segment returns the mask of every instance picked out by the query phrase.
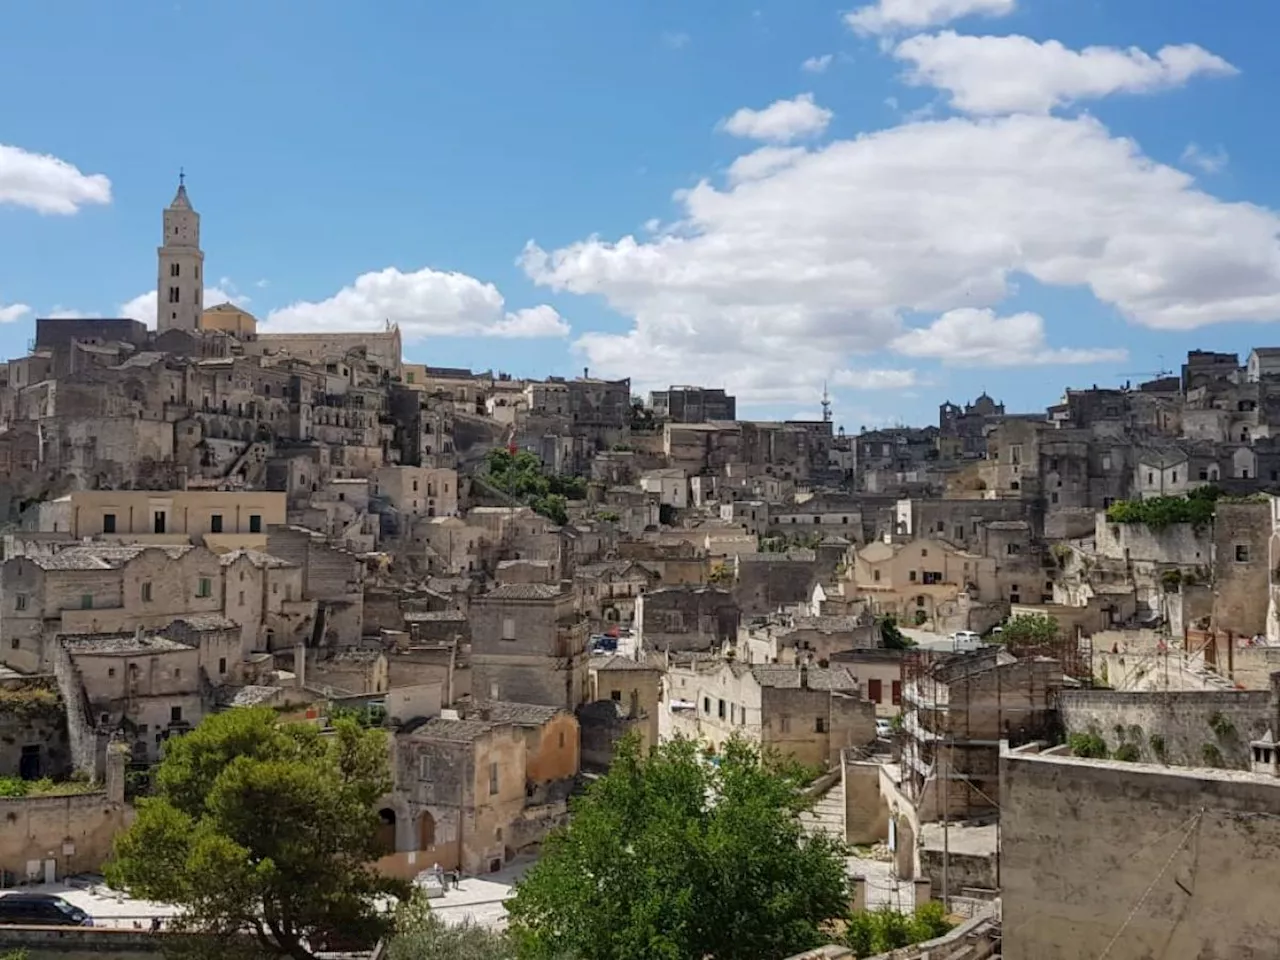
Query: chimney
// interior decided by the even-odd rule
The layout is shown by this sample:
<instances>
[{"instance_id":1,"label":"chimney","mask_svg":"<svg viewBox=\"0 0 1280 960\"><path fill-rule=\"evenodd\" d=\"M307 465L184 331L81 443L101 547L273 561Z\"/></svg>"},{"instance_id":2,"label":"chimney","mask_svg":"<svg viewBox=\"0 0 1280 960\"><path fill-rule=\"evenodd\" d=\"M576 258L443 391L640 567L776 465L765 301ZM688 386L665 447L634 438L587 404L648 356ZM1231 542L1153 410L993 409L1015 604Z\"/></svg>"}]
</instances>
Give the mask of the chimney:
<instances>
[{"instance_id":1,"label":"chimney","mask_svg":"<svg viewBox=\"0 0 1280 960\"><path fill-rule=\"evenodd\" d=\"M295 683L298 689L303 688L305 684L306 666L306 648L304 643L299 643L295 646L294 653L294 665Z\"/></svg>"},{"instance_id":2,"label":"chimney","mask_svg":"<svg viewBox=\"0 0 1280 960\"><path fill-rule=\"evenodd\" d=\"M809 690L809 668L807 663L801 663L799 670L800 689L805 690Z\"/></svg>"}]
</instances>

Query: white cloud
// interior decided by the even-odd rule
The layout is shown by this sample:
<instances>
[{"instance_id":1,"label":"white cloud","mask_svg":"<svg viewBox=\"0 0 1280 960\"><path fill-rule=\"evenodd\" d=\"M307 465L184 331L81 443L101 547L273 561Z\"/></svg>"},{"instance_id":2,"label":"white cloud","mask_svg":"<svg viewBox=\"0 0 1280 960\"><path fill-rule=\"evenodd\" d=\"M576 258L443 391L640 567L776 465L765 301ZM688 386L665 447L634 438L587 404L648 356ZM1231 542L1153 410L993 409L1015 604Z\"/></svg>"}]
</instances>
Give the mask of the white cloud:
<instances>
[{"instance_id":1,"label":"white cloud","mask_svg":"<svg viewBox=\"0 0 1280 960\"><path fill-rule=\"evenodd\" d=\"M834 372L831 378L832 385L860 391L902 390L917 386L920 382L914 369L842 369Z\"/></svg>"},{"instance_id":2,"label":"white cloud","mask_svg":"<svg viewBox=\"0 0 1280 960\"><path fill-rule=\"evenodd\" d=\"M893 32L901 29L918 30L940 25L968 16L1004 17L1010 14L1016 9L1016 0L878 0L873 4L863 7L845 15L845 22L856 31L863 34L877 34Z\"/></svg>"},{"instance_id":3,"label":"white cloud","mask_svg":"<svg viewBox=\"0 0 1280 960\"><path fill-rule=\"evenodd\" d=\"M677 223L658 236L592 237L550 252L529 244L521 259L527 275L547 289L599 297L634 324L624 333L596 332L581 337L575 346L599 373L699 383L713 373L745 398L752 395L808 405L830 371L859 365L854 358L883 350L903 332L900 316L996 306L1006 299L1020 274L1048 288L1084 289L1118 314L1145 327L1186 330L1226 321L1280 321L1280 215L1254 204L1222 201L1198 188L1193 176L1146 157L1132 140L1115 137L1094 117L1016 116L981 120L960 118L908 124L817 147L769 176L720 187L707 180L677 195Z\"/></svg>"},{"instance_id":4,"label":"white cloud","mask_svg":"<svg viewBox=\"0 0 1280 960\"><path fill-rule=\"evenodd\" d=\"M826 72L834 60L834 55L830 54L816 55L808 58L802 63L801 68L803 71L816 74L820 74Z\"/></svg>"},{"instance_id":5,"label":"white cloud","mask_svg":"<svg viewBox=\"0 0 1280 960\"><path fill-rule=\"evenodd\" d=\"M41 314L42 317L53 319L94 319L100 317L100 314L84 311L59 305L56 305L48 311Z\"/></svg>"},{"instance_id":6,"label":"white cloud","mask_svg":"<svg viewBox=\"0 0 1280 960\"><path fill-rule=\"evenodd\" d=\"M111 184L107 177L100 174L86 175L73 165L54 156L32 153L17 147L0 144L0 205L7 204L25 207L44 214L74 214L84 205L109 203L111 199Z\"/></svg>"},{"instance_id":7,"label":"white cloud","mask_svg":"<svg viewBox=\"0 0 1280 960\"><path fill-rule=\"evenodd\" d=\"M1053 349L1048 346L1044 318L1036 313L1024 312L1005 317L997 316L992 309L958 308L946 312L927 327L909 331L894 339L889 347L905 356L936 359L949 366L976 366L999 367L1087 364L1126 360L1128 351L1121 349Z\"/></svg>"},{"instance_id":8,"label":"white cloud","mask_svg":"<svg viewBox=\"0 0 1280 960\"><path fill-rule=\"evenodd\" d=\"M679 50L688 46L691 41L691 37L688 33L681 31L667 31L662 36L662 41L665 46L673 50Z\"/></svg>"},{"instance_id":9,"label":"white cloud","mask_svg":"<svg viewBox=\"0 0 1280 960\"><path fill-rule=\"evenodd\" d=\"M833 112L816 104L812 93L803 93L790 100L779 100L761 110L742 108L729 117L721 121L717 128L737 137L780 143L787 143L799 138L818 134L825 130L833 116Z\"/></svg>"},{"instance_id":10,"label":"white cloud","mask_svg":"<svg viewBox=\"0 0 1280 960\"><path fill-rule=\"evenodd\" d=\"M31 312L30 307L24 304L19 303L15 304L7 305L0 304L0 324L7 324L16 322L26 317Z\"/></svg>"},{"instance_id":11,"label":"white cloud","mask_svg":"<svg viewBox=\"0 0 1280 960\"><path fill-rule=\"evenodd\" d=\"M795 163L808 152L803 147L785 147L765 146L753 152L736 158L729 168L728 177L731 183L738 183L765 178Z\"/></svg>"},{"instance_id":12,"label":"white cloud","mask_svg":"<svg viewBox=\"0 0 1280 960\"><path fill-rule=\"evenodd\" d=\"M142 321L150 328L155 329L157 321L157 292L152 290L135 297L119 306L118 316ZM247 307L250 299L233 291L224 290L220 287L205 288L203 293L205 309L224 303L232 303L241 307Z\"/></svg>"},{"instance_id":13,"label":"white cloud","mask_svg":"<svg viewBox=\"0 0 1280 960\"><path fill-rule=\"evenodd\" d=\"M404 339L408 342L434 336L485 336L519 338L567 336L569 327L554 309L546 305L506 313L504 299L495 286L461 273L437 271L427 268L407 273L391 267L364 274L329 298L319 302L297 302L269 313L260 327L262 332L307 332L380 330L388 320L399 324Z\"/></svg>"},{"instance_id":14,"label":"white cloud","mask_svg":"<svg viewBox=\"0 0 1280 960\"><path fill-rule=\"evenodd\" d=\"M1023 112L1041 113L1082 100L1102 98L1117 93L1146 93L1179 87L1197 75L1228 76L1238 72L1230 63L1196 45L1164 46L1154 57L1136 48L1090 47L1074 51L1055 41L1038 42L1025 36L966 36L947 31L934 35L918 35L906 39L895 48L893 56L912 65L905 79L913 85L934 87L949 92L952 105L963 112L990 115Z\"/></svg>"},{"instance_id":15,"label":"white cloud","mask_svg":"<svg viewBox=\"0 0 1280 960\"><path fill-rule=\"evenodd\" d=\"M1205 151L1195 143L1190 143L1184 150L1180 158L1182 163L1193 166L1208 174L1216 174L1225 169L1229 162L1229 156L1223 147L1219 146L1212 151Z\"/></svg>"}]
</instances>

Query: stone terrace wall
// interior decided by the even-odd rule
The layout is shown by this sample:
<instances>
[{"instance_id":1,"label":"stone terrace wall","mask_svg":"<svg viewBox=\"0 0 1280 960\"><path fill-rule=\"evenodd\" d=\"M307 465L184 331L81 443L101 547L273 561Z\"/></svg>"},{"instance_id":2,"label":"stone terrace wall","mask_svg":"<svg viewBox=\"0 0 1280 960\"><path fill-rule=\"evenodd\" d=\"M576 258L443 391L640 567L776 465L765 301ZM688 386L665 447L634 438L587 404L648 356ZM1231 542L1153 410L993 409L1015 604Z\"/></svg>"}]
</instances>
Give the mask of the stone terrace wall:
<instances>
[{"instance_id":1,"label":"stone terrace wall","mask_svg":"<svg viewBox=\"0 0 1280 960\"><path fill-rule=\"evenodd\" d=\"M1078 960L1160 958L1167 960L1258 960L1275 957L1280 934L1280 913L1275 908L1280 878L1280 780L1232 771L1174 769L1148 765L1005 753L1001 762L1003 946L1004 960Z\"/></svg>"},{"instance_id":2,"label":"stone terrace wall","mask_svg":"<svg viewBox=\"0 0 1280 960\"><path fill-rule=\"evenodd\" d=\"M1067 733L1095 733L1102 737L1112 753L1124 742L1137 746L1144 762L1163 762L1177 766L1207 766L1207 747L1212 746L1221 754L1223 766L1247 770L1251 757L1249 740L1261 738L1275 718L1270 691L1225 691L1131 692L1063 690L1059 700L1062 722ZM1163 737L1163 751L1155 749L1151 737Z\"/></svg>"}]
</instances>

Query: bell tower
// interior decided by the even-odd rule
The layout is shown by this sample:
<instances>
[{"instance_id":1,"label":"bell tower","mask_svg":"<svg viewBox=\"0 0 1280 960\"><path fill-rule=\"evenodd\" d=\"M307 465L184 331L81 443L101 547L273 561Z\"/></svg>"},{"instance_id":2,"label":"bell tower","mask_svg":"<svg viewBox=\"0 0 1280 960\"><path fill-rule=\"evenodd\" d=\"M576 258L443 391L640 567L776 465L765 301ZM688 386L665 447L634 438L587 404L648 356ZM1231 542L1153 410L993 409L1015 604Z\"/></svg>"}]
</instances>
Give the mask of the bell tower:
<instances>
[{"instance_id":1,"label":"bell tower","mask_svg":"<svg viewBox=\"0 0 1280 960\"><path fill-rule=\"evenodd\" d=\"M157 330L162 333L171 329L196 331L203 309L203 254L199 245L199 216L191 205L185 187L185 175L180 172L178 191L171 203L163 212L163 243L158 249Z\"/></svg>"}]
</instances>

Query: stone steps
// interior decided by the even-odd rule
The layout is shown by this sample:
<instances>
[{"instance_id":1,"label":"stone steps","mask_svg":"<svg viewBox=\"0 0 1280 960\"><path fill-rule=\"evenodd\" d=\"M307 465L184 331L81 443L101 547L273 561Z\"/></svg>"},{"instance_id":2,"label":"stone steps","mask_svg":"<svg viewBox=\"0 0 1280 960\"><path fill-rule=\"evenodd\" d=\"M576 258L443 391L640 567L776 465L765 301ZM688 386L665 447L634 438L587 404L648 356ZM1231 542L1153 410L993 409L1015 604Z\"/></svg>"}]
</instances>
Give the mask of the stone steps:
<instances>
[{"instance_id":1,"label":"stone steps","mask_svg":"<svg viewBox=\"0 0 1280 960\"><path fill-rule=\"evenodd\" d=\"M824 834L835 838L843 842L845 837L845 808L843 783L837 782L808 810L799 815L802 827L809 835Z\"/></svg>"}]
</instances>

